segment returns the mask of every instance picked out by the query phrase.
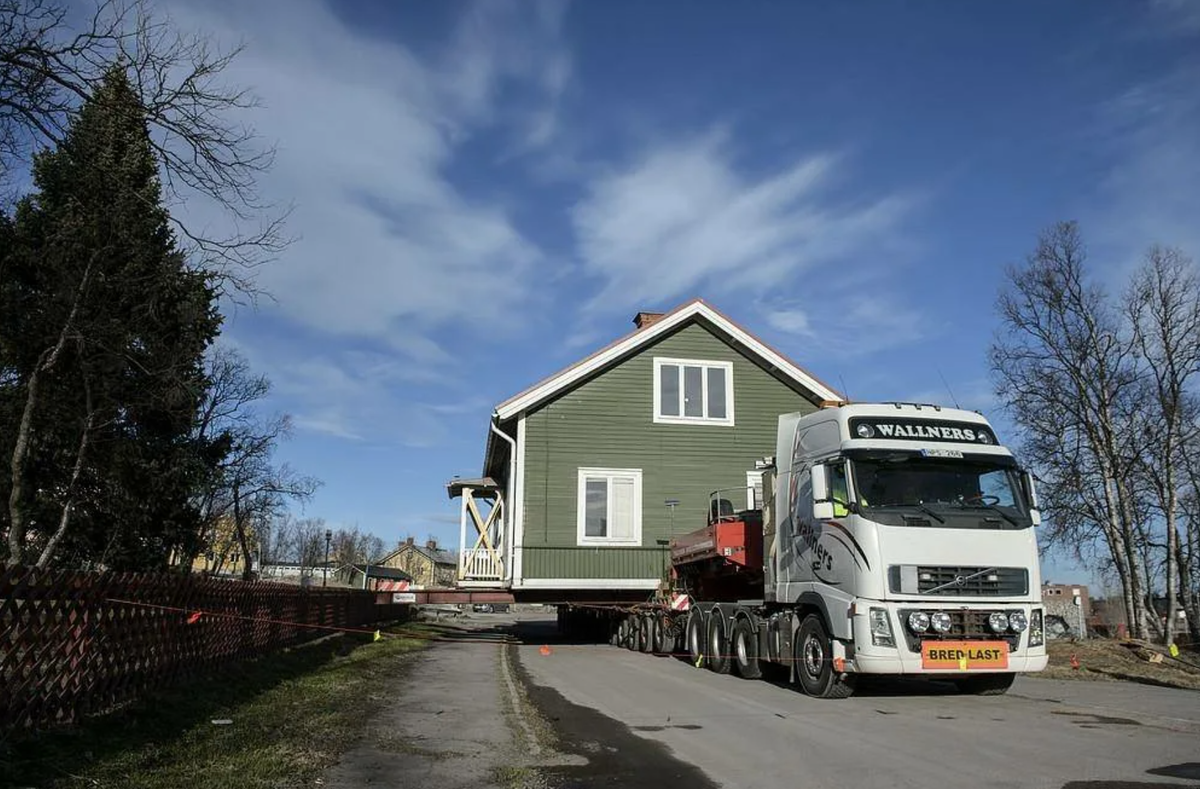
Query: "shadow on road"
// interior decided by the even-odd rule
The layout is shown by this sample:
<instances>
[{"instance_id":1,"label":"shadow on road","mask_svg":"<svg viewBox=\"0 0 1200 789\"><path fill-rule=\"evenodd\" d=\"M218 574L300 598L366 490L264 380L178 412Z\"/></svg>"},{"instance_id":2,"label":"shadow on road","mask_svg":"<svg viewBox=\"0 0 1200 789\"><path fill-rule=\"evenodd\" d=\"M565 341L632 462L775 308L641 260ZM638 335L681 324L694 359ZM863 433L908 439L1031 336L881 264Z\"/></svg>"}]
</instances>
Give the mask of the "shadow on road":
<instances>
[{"instance_id":1,"label":"shadow on road","mask_svg":"<svg viewBox=\"0 0 1200 789\"><path fill-rule=\"evenodd\" d=\"M556 621L553 617L510 619L507 624L497 626L499 630L506 632L514 643L532 646L595 646L599 649L609 649L616 650L620 648L584 636L565 636L558 632ZM860 677L855 696L870 698L961 695L952 683L916 678L874 677ZM788 692L800 692L796 686L788 682L786 669L781 669L784 678L765 678L756 681L772 684ZM645 659L666 659L688 664L688 655L682 652L667 654L647 654Z\"/></svg>"}]
</instances>

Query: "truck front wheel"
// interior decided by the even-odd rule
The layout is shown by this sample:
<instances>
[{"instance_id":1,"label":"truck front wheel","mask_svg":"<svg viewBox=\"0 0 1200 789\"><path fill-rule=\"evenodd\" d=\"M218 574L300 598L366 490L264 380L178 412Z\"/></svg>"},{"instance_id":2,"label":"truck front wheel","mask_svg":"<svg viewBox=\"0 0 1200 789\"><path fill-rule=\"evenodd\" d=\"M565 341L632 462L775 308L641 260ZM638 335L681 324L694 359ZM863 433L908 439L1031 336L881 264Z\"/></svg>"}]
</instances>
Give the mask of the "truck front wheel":
<instances>
[{"instance_id":1,"label":"truck front wheel","mask_svg":"<svg viewBox=\"0 0 1200 789\"><path fill-rule=\"evenodd\" d=\"M794 640L794 660L799 683L806 694L814 697L839 699L848 697L854 693L854 676L850 675L844 680L840 679L832 669L832 643L819 614L811 613L804 618Z\"/></svg>"}]
</instances>

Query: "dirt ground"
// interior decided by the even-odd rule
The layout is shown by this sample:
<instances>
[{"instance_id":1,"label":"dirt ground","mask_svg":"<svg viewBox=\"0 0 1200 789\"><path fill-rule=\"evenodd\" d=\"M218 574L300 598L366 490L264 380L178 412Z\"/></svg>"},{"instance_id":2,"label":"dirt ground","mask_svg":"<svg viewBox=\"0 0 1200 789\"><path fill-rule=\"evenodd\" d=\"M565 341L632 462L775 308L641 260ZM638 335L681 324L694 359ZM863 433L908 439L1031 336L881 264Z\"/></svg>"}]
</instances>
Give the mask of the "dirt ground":
<instances>
[{"instance_id":1,"label":"dirt ground","mask_svg":"<svg viewBox=\"0 0 1200 789\"><path fill-rule=\"evenodd\" d=\"M1047 678L1110 681L1132 681L1163 686L1200 690L1200 654L1189 652L1182 653L1177 660L1165 655L1161 663L1147 662L1120 641L1108 639L1095 639L1079 640L1059 639L1048 642L1049 666L1041 675ZM1072 662L1072 657L1079 664L1077 669Z\"/></svg>"}]
</instances>

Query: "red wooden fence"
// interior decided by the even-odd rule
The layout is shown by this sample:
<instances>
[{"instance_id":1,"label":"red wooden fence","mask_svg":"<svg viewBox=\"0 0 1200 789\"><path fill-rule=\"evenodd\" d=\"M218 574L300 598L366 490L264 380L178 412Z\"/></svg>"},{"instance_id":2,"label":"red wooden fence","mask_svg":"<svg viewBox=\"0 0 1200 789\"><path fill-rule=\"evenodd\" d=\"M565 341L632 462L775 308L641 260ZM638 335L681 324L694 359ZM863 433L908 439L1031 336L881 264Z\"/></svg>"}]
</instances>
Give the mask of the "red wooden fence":
<instances>
[{"instance_id":1,"label":"red wooden fence","mask_svg":"<svg viewBox=\"0 0 1200 789\"><path fill-rule=\"evenodd\" d=\"M406 617L408 605L377 604L374 593L360 590L309 588L264 582L244 583L196 576L86 573L73 571L43 571L19 567L0 569L0 729L39 728L78 721L84 715L103 712L152 690L209 674L222 666L323 636L342 628L372 630L377 623Z\"/></svg>"}]
</instances>

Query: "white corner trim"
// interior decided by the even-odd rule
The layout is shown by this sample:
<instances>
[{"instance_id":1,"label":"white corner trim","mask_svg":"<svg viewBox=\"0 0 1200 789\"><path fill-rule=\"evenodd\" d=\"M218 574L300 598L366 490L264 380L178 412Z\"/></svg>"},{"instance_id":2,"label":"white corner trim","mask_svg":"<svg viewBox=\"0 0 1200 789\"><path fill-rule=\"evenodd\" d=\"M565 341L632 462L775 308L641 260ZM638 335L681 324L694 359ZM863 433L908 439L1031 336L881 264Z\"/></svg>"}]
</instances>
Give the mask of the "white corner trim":
<instances>
[{"instance_id":1,"label":"white corner trim","mask_svg":"<svg viewBox=\"0 0 1200 789\"><path fill-rule=\"evenodd\" d=\"M732 362L726 361L664 357L653 357L653 399L652 408L653 422L659 424L735 426L734 389L734 366ZM709 390L707 368L719 368L725 371L725 396L726 414L725 418L691 417L683 415L683 400L685 392L682 370L680 372L679 391L680 399L680 414L676 416L660 414L661 398L661 367L666 365L701 367L705 371L701 379L703 399L707 403Z\"/></svg>"},{"instance_id":2,"label":"white corner trim","mask_svg":"<svg viewBox=\"0 0 1200 789\"><path fill-rule=\"evenodd\" d=\"M645 589L650 590L657 589L662 582L659 578L645 579L627 579L617 578L607 579L567 578L563 579L543 578L522 579L520 588L533 589L553 589L557 590L580 589L639 590Z\"/></svg>"},{"instance_id":3,"label":"white corner trim","mask_svg":"<svg viewBox=\"0 0 1200 789\"><path fill-rule=\"evenodd\" d=\"M584 361L559 373L496 409L499 419L508 419L564 388L602 368L631 350L646 344L696 316L704 317L762 359L802 386L808 389L821 399L829 400L838 399L839 395L819 382L789 361L703 303L696 302L661 319L646 329L634 333Z\"/></svg>"},{"instance_id":4,"label":"white corner trim","mask_svg":"<svg viewBox=\"0 0 1200 789\"><path fill-rule=\"evenodd\" d=\"M638 547L642 545L643 505L642 487L643 473L641 469L628 468L624 469L612 468L580 467L577 472L577 547ZM633 482L633 537L626 539L617 539L610 537L589 537L585 535L586 517L586 481L588 477L621 478L630 478ZM609 506L612 501L612 485L607 486Z\"/></svg>"},{"instance_id":5,"label":"white corner trim","mask_svg":"<svg viewBox=\"0 0 1200 789\"><path fill-rule=\"evenodd\" d=\"M526 417L523 413L518 420L517 427L516 449L518 457L516 467L516 476L513 507L512 562L510 576L513 582L519 584L521 579L522 567L522 555L524 520L525 482L525 467L527 442L526 429Z\"/></svg>"}]
</instances>

